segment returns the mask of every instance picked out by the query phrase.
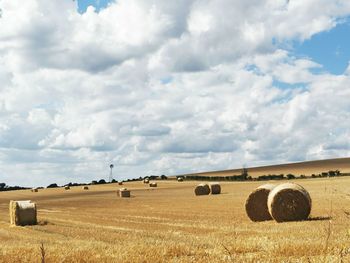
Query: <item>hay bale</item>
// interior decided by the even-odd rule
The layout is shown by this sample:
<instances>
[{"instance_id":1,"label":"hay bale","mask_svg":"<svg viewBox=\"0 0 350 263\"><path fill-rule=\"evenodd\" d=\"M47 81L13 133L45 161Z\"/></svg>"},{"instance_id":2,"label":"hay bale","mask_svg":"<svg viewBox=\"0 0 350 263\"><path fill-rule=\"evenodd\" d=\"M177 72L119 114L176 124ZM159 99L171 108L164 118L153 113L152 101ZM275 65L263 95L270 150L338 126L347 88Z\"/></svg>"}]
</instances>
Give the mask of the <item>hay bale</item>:
<instances>
[{"instance_id":1,"label":"hay bale","mask_svg":"<svg viewBox=\"0 0 350 263\"><path fill-rule=\"evenodd\" d=\"M37 188L33 188L32 190L31 188L31 192L38 192L38 189Z\"/></svg>"},{"instance_id":2,"label":"hay bale","mask_svg":"<svg viewBox=\"0 0 350 263\"><path fill-rule=\"evenodd\" d=\"M89 190L89 187L87 186L83 186L83 188L81 189L85 190Z\"/></svg>"},{"instance_id":3,"label":"hay bale","mask_svg":"<svg viewBox=\"0 0 350 263\"><path fill-rule=\"evenodd\" d=\"M210 189L208 185L209 184L206 184L202 183L204 184L199 184L195 189L195 194L196 196L203 195L209 195L210 191Z\"/></svg>"},{"instance_id":4,"label":"hay bale","mask_svg":"<svg viewBox=\"0 0 350 263\"><path fill-rule=\"evenodd\" d=\"M122 188L118 190L118 195L121 197L130 197L130 190L127 190L126 188Z\"/></svg>"},{"instance_id":5,"label":"hay bale","mask_svg":"<svg viewBox=\"0 0 350 263\"><path fill-rule=\"evenodd\" d=\"M297 184L293 183L284 183L274 188L270 193L268 197L268 203L267 201L269 211L273 219L275 219L277 222L294 221L306 220L311 212L311 208L312 202L309 193L301 186Z\"/></svg>"},{"instance_id":6,"label":"hay bale","mask_svg":"<svg viewBox=\"0 0 350 263\"><path fill-rule=\"evenodd\" d=\"M37 211L36 204L31 202L30 200L20 201L13 201L11 200L9 204L10 222L11 225L19 226L32 225L36 225L37 223Z\"/></svg>"},{"instance_id":7,"label":"hay bale","mask_svg":"<svg viewBox=\"0 0 350 263\"><path fill-rule=\"evenodd\" d=\"M148 184L149 183L149 179L147 178L145 178L143 182L146 184Z\"/></svg>"},{"instance_id":8,"label":"hay bale","mask_svg":"<svg viewBox=\"0 0 350 263\"><path fill-rule=\"evenodd\" d=\"M261 221L272 220L272 218L269 212L267 204L268 194L269 196L270 191L276 187L276 185L272 184L264 184L255 189L248 197L245 204L246 213L251 220L257 222Z\"/></svg>"},{"instance_id":9,"label":"hay bale","mask_svg":"<svg viewBox=\"0 0 350 263\"><path fill-rule=\"evenodd\" d=\"M70 190L70 187L69 186L65 186L64 189L66 190Z\"/></svg>"},{"instance_id":10,"label":"hay bale","mask_svg":"<svg viewBox=\"0 0 350 263\"><path fill-rule=\"evenodd\" d=\"M123 182L118 182L118 185L123 185Z\"/></svg>"},{"instance_id":11,"label":"hay bale","mask_svg":"<svg viewBox=\"0 0 350 263\"><path fill-rule=\"evenodd\" d=\"M210 187L211 194L220 194L221 192L221 185L218 183L212 183L211 182Z\"/></svg>"},{"instance_id":12,"label":"hay bale","mask_svg":"<svg viewBox=\"0 0 350 263\"><path fill-rule=\"evenodd\" d=\"M177 180L179 182L183 182L184 178L183 180L183 177L178 177Z\"/></svg>"},{"instance_id":13,"label":"hay bale","mask_svg":"<svg viewBox=\"0 0 350 263\"><path fill-rule=\"evenodd\" d=\"M148 185L151 187L157 187L157 183L153 182Z\"/></svg>"}]
</instances>

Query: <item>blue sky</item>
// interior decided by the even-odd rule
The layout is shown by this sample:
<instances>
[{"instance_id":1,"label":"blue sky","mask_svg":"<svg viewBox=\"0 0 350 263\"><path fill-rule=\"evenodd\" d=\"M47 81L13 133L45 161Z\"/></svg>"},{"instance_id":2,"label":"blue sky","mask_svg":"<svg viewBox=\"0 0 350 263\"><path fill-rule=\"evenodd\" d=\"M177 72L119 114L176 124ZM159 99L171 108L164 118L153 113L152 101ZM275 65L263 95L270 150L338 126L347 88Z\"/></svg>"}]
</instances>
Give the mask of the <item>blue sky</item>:
<instances>
[{"instance_id":1,"label":"blue sky","mask_svg":"<svg viewBox=\"0 0 350 263\"><path fill-rule=\"evenodd\" d=\"M155 174L167 175L299 161L350 156L350 70L349 27L350 4L348 0L259 1L201 0L166 1L162 0L73 1L69 0L1 0L0 38L0 182L32 186L52 183L85 182L101 178L108 179L110 163L114 164L113 173L118 180ZM97 12L86 12L88 5L93 5Z\"/></svg>"},{"instance_id":2,"label":"blue sky","mask_svg":"<svg viewBox=\"0 0 350 263\"><path fill-rule=\"evenodd\" d=\"M331 73L336 74L342 74L348 66L350 59L350 25L348 19L328 31L321 32L311 37L311 39L305 41L300 43L295 43L294 52L297 56L305 56L310 58L314 61L322 65L325 70Z\"/></svg>"},{"instance_id":3,"label":"blue sky","mask_svg":"<svg viewBox=\"0 0 350 263\"><path fill-rule=\"evenodd\" d=\"M88 6L94 6L96 9L98 11L103 8L104 8L111 2L113 2L110 0L78 0L78 9L81 13L85 12Z\"/></svg>"}]
</instances>

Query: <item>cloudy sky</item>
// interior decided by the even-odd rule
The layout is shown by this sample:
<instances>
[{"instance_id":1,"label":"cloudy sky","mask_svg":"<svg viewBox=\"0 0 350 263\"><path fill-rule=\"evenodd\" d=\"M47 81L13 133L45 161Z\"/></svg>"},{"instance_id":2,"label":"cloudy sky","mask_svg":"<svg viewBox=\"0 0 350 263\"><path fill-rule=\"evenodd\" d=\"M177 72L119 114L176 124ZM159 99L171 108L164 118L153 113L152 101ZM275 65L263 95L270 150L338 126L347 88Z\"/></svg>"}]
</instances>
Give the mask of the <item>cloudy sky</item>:
<instances>
[{"instance_id":1,"label":"cloudy sky","mask_svg":"<svg viewBox=\"0 0 350 263\"><path fill-rule=\"evenodd\" d=\"M250 1L236 0L118 0L114 1L100 0L0 0L0 180L9 184L32 185L45 185L49 183L88 182L93 179L108 178L108 164L115 163L114 176L121 179L157 174L175 174L269 164L350 156L350 0L254 0Z\"/></svg>"}]
</instances>

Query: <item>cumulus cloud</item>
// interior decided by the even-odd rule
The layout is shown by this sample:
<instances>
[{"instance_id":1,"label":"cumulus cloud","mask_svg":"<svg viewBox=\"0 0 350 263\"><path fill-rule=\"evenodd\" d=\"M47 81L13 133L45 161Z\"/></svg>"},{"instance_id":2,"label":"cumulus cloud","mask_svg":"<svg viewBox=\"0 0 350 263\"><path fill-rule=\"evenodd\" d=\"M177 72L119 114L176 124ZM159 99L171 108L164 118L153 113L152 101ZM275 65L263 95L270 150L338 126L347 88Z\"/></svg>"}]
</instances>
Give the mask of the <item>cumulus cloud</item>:
<instances>
[{"instance_id":1,"label":"cumulus cloud","mask_svg":"<svg viewBox=\"0 0 350 263\"><path fill-rule=\"evenodd\" d=\"M5 182L32 185L54 182L85 181L108 176L108 166L112 161L115 165L115 175L119 178L135 177L153 174L171 174L239 167L244 164L252 165L350 155L348 116L349 115L350 79L348 68L342 75L332 75L324 71L321 65L308 58L302 58L293 54L292 42L311 38L314 34L332 29L350 13L350 4L346 1L269 1L194 0L190 1L126 0L116 1L98 12L90 6L84 14L78 14L74 1L16 0L2 0L0 4L2 12L0 24L0 176Z\"/></svg>"}]
</instances>

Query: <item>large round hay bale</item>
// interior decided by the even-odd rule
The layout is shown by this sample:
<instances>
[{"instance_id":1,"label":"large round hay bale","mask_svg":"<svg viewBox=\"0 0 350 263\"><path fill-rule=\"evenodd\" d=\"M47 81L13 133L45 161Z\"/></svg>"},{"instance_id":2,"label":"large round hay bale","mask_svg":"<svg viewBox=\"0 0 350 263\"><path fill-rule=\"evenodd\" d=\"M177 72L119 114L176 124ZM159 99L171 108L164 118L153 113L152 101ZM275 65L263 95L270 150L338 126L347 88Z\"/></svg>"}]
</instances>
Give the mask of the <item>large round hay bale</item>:
<instances>
[{"instance_id":1,"label":"large round hay bale","mask_svg":"<svg viewBox=\"0 0 350 263\"><path fill-rule=\"evenodd\" d=\"M220 194L221 192L221 187L219 183L212 183L211 182L210 187L211 194Z\"/></svg>"},{"instance_id":2,"label":"large round hay bale","mask_svg":"<svg viewBox=\"0 0 350 263\"><path fill-rule=\"evenodd\" d=\"M195 192L194 190L196 196L203 195L209 195L210 191L210 189L208 185L209 184L206 184L202 183L204 184L200 184L195 188Z\"/></svg>"},{"instance_id":3,"label":"large round hay bale","mask_svg":"<svg viewBox=\"0 0 350 263\"><path fill-rule=\"evenodd\" d=\"M148 185L151 187L157 187L157 183L153 182Z\"/></svg>"},{"instance_id":4,"label":"large round hay bale","mask_svg":"<svg viewBox=\"0 0 350 263\"><path fill-rule=\"evenodd\" d=\"M264 184L255 189L248 197L245 204L246 213L251 220L256 222L270 220L272 219L268 209L267 202L270 191L274 189L277 186L273 184Z\"/></svg>"},{"instance_id":5,"label":"large round hay bale","mask_svg":"<svg viewBox=\"0 0 350 263\"><path fill-rule=\"evenodd\" d=\"M83 186L83 188L81 189L85 190L89 190L89 187L87 186Z\"/></svg>"},{"instance_id":6,"label":"large round hay bale","mask_svg":"<svg viewBox=\"0 0 350 263\"><path fill-rule=\"evenodd\" d=\"M37 188L33 188L32 190L31 188L31 192L38 192L38 189Z\"/></svg>"},{"instance_id":7,"label":"large round hay bale","mask_svg":"<svg viewBox=\"0 0 350 263\"><path fill-rule=\"evenodd\" d=\"M149 179L147 178L145 178L143 182L146 184L149 184Z\"/></svg>"},{"instance_id":8,"label":"large round hay bale","mask_svg":"<svg viewBox=\"0 0 350 263\"><path fill-rule=\"evenodd\" d=\"M118 185L123 185L123 182L118 182Z\"/></svg>"},{"instance_id":9,"label":"large round hay bale","mask_svg":"<svg viewBox=\"0 0 350 263\"><path fill-rule=\"evenodd\" d=\"M178 177L177 180L179 182L183 182L183 177Z\"/></svg>"},{"instance_id":10,"label":"large round hay bale","mask_svg":"<svg viewBox=\"0 0 350 263\"><path fill-rule=\"evenodd\" d=\"M30 200L20 201L13 201L11 200L9 205L10 219L10 224L12 225L19 226L32 225L36 225L37 223L37 209L36 204L31 202Z\"/></svg>"},{"instance_id":11,"label":"large round hay bale","mask_svg":"<svg viewBox=\"0 0 350 263\"><path fill-rule=\"evenodd\" d=\"M268 197L268 208L271 215L277 222L294 221L306 220L311 212L311 208L312 202L309 193L301 186L297 184L293 183L284 183L274 188L270 193Z\"/></svg>"},{"instance_id":12,"label":"large round hay bale","mask_svg":"<svg viewBox=\"0 0 350 263\"><path fill-rule=\"evenodd\" d=\"M70 186L65 186L64 189L66 190L70 190Z\"/></svg>"}]
</instances>

